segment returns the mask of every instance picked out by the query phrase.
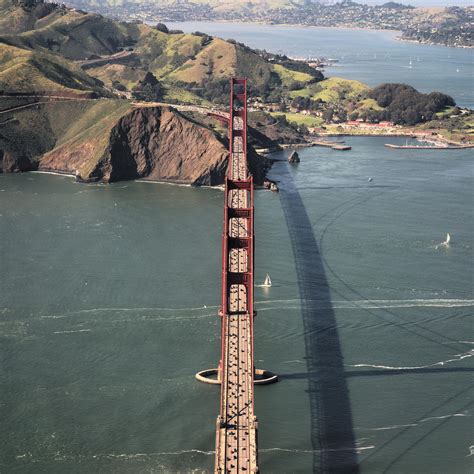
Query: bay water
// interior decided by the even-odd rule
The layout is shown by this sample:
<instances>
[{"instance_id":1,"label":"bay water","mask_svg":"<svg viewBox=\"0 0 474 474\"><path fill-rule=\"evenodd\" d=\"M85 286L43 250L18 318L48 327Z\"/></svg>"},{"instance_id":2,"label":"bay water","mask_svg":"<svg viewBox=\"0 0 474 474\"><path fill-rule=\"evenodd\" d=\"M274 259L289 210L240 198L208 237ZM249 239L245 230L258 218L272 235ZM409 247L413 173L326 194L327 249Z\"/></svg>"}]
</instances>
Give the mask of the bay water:
<instances>
[{"instance_id":1,"label":"bay water","mask_svg":"<svg viewBox=\"0 0 474 474\"><path fill-rule=\"evenodd\" d=\"M256 191L256 278L259 283L269 273L274 284L270 289L256 288L255 365L281 375L276 385L256 387L256 411L259 421L259 457L262 473L338 472L356 459L362 473L472 473L473 447L472 433L473 313L473 165L470 150L392 150L383 146L387 138L347 138L352 151L339 152L324 148L300 149L301 163L290 167L285 160L291 150L277 153L270 177L280 183L280 193ZM69 177L33 173L20 175L0 175L0 442L0 471L7 473L105 473L212 472L219 388L198 383L193 377L197 371L218 365L219 352L220 242L223 196L220 190L135 182L100 185L77 184ZM449 232L453 239L450 247L439 246Z\"/></svg>"}]
</instances>

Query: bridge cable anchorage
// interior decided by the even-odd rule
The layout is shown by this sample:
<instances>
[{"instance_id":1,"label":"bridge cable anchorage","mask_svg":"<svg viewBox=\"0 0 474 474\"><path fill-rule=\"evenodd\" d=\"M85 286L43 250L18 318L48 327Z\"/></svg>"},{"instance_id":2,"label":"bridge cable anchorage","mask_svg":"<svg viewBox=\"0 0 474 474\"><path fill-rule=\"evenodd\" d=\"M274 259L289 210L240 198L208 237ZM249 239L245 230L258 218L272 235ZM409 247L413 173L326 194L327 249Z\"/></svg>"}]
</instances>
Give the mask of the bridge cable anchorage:
<instances>
[{"instance_id":1,"label":"bridge cable anchorage","mask_svg":"<svg viewBox=\"0 0 474 474\"><path fill-rule=\"evenodd\" d=\"M254 364L254 294L254 191L253 178L249 172L247 158L247 79L231 78L230 113L228 119L229 153L229 162L225 178L224 215L222 246L222 303L219 313L221 317L221 356L218 368L199 372L195 377L201 382L221 385L220 411L216 424L216 444L215 473L255 473L259 471L258 464L257 433L258 424L254 411L254 384L266 384L276 382L279 378L270 372L263 370L256 370Z\"/></svg>"}]
</instances>

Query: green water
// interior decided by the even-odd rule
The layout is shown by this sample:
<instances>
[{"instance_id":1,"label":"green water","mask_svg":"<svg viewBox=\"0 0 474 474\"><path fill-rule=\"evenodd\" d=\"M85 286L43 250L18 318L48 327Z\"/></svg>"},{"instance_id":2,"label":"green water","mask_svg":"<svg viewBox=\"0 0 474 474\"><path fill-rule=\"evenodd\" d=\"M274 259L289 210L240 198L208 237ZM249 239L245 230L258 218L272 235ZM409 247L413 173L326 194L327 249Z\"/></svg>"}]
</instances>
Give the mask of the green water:
<instances>
[{"instance_id":1,"label":"green water","mask_svg":"<svg viewBox=\"0 0 474 474\"><path fill-rule=\"evenodd\" d=\"M280 181L281 193L256 192L256 277L259 282L269 272L275 285L270 289L256 288L256 365L282 375L279 384L256 388L261 472L271 473L343 472L356 458L362 473L472 473L472 362L473 164L469 151L397 151L382 147L386 139L352 138L350 153L314 147L300 152L302 163L291 168L283 161L274 165L271 176ZM131 182L104 186L76 184L71 178L38 174L0 175L0 420L0 472L95 473L211 472L219 389L195 382L194 372L216 366L219 348L220 242L223 193L217 190ZM436 248L449 231L452 237L451 248ZM283 160L288 152L273 156Z\"/></svg>"}]
</instances>

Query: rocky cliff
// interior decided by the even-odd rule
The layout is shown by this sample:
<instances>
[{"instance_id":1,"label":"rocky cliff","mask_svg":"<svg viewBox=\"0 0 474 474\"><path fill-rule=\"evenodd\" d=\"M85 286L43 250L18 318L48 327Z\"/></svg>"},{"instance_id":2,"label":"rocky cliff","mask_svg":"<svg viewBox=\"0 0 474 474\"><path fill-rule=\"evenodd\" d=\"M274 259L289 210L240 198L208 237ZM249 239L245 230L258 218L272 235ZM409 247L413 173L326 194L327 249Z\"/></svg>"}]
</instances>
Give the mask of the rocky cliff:
<instances>
[{"instance_id":1,"label":"rocky cliff","mask_svg":"<svg viewBox=\"0 0 474 474\"><path fill-rule=\"evenodd\" d=\"M57 104L45 104L39 109L41 121L49 122L42 127L52 136L48 143L54 143L49 150L44 150L44 144L36 148L30 143L30 147L22 150L5 143L0 139L0 159L4 172L28 171L34 168L75 174L81 180L87 182L111 182L135 179L144 179L196 185L218 185L223 183L228 157L227 144L208 128L182 115L174 109L166 107L147 107L133 108L128 104L104 101L97 102L89 107L84 104L77 114L66 115L71 122L69 127L56 119L65 105ZM257 183L261 183L270 162L251 151L249 155L250 168ZM10 145L15 141L14 126L21 126L22 120L13 120L10 131ZM90 107L107 107L111 110L101 110L101 115Z\"/></svg>"}]
</instances>

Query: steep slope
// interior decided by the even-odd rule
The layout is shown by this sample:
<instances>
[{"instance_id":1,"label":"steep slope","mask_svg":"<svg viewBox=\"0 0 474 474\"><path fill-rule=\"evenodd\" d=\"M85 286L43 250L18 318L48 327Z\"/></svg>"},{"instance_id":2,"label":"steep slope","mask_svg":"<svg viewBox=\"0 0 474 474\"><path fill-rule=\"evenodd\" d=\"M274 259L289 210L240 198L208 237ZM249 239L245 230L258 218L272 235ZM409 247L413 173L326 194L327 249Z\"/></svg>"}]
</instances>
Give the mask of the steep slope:
<instances>
[{"instance_id":1,"label":"steep slope","mask_svg":"<svg viewBox=\"0 0 474 474\"><path fill-rule=\"evenodd\" d=\"M80 135L69 140L45 155L40 164L40 169L66 170L70 172L76 172L84 181L94 181L111 182L129 179L145 178L155 180L194 184L216 185L222 183L226 165L227 151L223 143L218 140L212 132L185 119L178 113L167 108L152 107L132 110L115 120L109 121L89 131L86 137Z\"/></svg>"}]
</instances>

